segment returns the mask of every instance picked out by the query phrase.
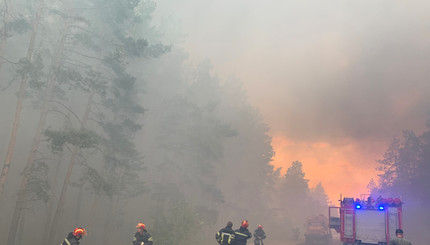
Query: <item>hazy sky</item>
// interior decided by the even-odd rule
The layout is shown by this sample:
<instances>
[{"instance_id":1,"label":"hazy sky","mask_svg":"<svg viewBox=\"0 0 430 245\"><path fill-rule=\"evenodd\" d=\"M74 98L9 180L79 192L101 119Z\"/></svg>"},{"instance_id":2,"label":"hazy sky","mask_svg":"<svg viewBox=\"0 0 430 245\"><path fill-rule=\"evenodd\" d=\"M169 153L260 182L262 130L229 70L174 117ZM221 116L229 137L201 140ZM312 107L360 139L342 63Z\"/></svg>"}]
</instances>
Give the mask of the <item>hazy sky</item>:
<instances>
[{"instance_id":1,"label":"hazy sky","mask_svg":"<svg viewBox=\"0 0 430 245\"><path fill-rule=\"evenodd\" d=\"M425 128L425 122L430 106L430 1L399 0L373 1L344 0L340 1L270 0L158 0L154 19L171 16L178 22L186 36L182 45L189 52L191 61L196 62L208 58L213 62L215 72L221 77L227 77L233 74L242 80L248 93L249 101L261 111L271 129L276 155L274 165L287 167L295 160L301 161L312 186L321 181L334 202L341 193L345 195L358 195L365 190L370 178L375 176L375 160L380 159L392 137L400 134L402 129L412 129L419 133Z\"/></svg>"}]
</instances>

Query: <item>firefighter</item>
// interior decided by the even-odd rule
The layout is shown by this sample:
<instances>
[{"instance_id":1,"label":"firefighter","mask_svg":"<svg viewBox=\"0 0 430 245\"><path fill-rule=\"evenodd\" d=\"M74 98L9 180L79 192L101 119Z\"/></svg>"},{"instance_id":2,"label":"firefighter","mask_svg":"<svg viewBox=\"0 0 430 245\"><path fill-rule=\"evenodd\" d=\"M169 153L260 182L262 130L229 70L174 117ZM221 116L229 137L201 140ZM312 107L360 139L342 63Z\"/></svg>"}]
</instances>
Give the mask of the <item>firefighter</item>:
<instances>
[{"instance_id":1,"label":"firefighter","mask_svg":"<svg viewBox=\"0 0 430 245\"><path fill-rule=\"evenodd\" d=\"M249 225L248 221L247 220L243 220L239 229L235 230L233 243L231 244L238 245L246 245L248 239L252 237L252 235L247 228Z\"/></svg>"},{"instance_id":2,"label":"firefighter","mask_svg":"<svg viewBox=\"0 0 430 245\"><path fill-rule=\"evenodd\" d=\"M403 230L401 229L397 229L395 233L396 233L396 238L390 240L389 245L411 245L413 244L409 241L403 238Z\"/></svg>"},{"instance_id":3,"label":"firefighter","mask_svg":"<svg viewBox=\"0 0 430 245\"><path fill-rule=\"evenodd\" d=\"M82 239L82 236L86 235L87 232L86 231L84 228L78 227L79 228L75 228L73 232L69 232L67 236L63 241L61 244L62 245L79 245L79 240Z\"/></svg>"},{"instance_id":4,"label":"firefighter","mask_svg":"<svg viewBox=\"0 0 430 245\"><path fill-rule=\"evenodd\" d=\"M254 244L257 245L264 245L263 241L262 240L266 238L266 235L263 229L263 225L262 227L261 223L255 231L254 234L255 241L254 239Z\"/></svg>"},{"instance_id":5,"label":"firefighter","mask_svg":"<svg viewBox=\"0 0 430 245\"><path fill-rule=\"evenodd\" d=\"M374 206L374 200L370 195L367 199L367 206L372 207L370 206Z\"/></svg>"},{"instance_id":6,"label":"firefighter","mask_svg":"<svg viewBox=\"0 0 430 245\"><path fill-rule=\"evenodd\" d=\"M140 222L136 225L137 231L134 236L133 239L133 245L152 245L153 243L153 239L151 235L147 232L145 223Z\"/></svg>"},{"instance_id":7,"label":"firefighter","mask_svg":"<svg viewBox=\"0 0 430 245\"><path fill-rule=\"evenodd\" d=\"M217 241L220 245L227 245L232 244L232 241L234 237L234 230L232 229L233 223L230 221L229 221L226 226L226 227L221 229L217 232L215 237Z\"/></svg>"}]
</instances>

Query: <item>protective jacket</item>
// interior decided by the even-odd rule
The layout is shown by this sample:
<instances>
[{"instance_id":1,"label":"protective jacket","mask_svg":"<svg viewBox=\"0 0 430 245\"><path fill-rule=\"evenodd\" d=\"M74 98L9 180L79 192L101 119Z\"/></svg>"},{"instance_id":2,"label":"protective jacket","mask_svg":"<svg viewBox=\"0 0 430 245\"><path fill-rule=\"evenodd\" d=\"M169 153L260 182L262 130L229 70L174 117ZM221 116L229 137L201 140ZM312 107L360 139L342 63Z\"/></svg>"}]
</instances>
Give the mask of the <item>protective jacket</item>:
<instances>
[{"instance_id":1,"label":"protective jacket","mask_svg":"<svg viewBox=\"0 0 430 245\"><path fill-rule=\"evenodd\" d=\"M409 241L403 238L399 238L397 237L395 238L391 240L390 239L389 245L411 245L413 244Z\"/></svg>"},{"instance_id":2,"label":"protective jacket","mask_svg":"<svg viewBox=\"0 0 430 245\"><path fill-rule=\"evenodd\" d=\"M225 226L227 227L223 228L218 232L217 232L215 237L218 243L222 245L227 245L232 244L232 243L234 236L234 230L230 227L232 226Z\"/></svg>"},{"instance_id":3,"label":"protective jacket","mask_svg":"<svg viewBox=\"0 0 430 245\"><path fill-rule=\"evenodd\" d=\"M70 232L61 244L62 245L79 245L79 241L78 240L73 234L73 232Z\"/></svg>"},{"instance_id":4,"label":"protective jacket","mask_svg":"<svg viewBox=\"0 0 430 245\"><path fill-rule=\"evenodd\" d=\"M133 238L133 245L142 245L144 244L147 245L152 245L153 243L153 239L151 235L145 230L143 230L143 233L136 232L134 237ZM142 244L142 241L144 243Z\"/></svg>"},{"instance_id":5,"label":"protective jacket","mask_svg":"<svg viewBox=\"0 0 430 245\"><path fill-rule=\"evenodd\" d=\"M231 244L238 245L246 245L247 239L248 239L252 237L252 235L247 228L240 227L239 229L235 230L233 243Z\"/></svg>"},{"instance_id":6,"label":"protective jacket","mask_svg":"<svg viewBox=\"0 0 430 245\"><path fill-rule=\"evenodd\" d=\"M266 235L263 229L261 229L257 228L254 233L254 239L255 237L254 244L259 245L261 241L261 245L263 245L263 244L262 240L266 238Z\"/></svg>"}]
</instances>

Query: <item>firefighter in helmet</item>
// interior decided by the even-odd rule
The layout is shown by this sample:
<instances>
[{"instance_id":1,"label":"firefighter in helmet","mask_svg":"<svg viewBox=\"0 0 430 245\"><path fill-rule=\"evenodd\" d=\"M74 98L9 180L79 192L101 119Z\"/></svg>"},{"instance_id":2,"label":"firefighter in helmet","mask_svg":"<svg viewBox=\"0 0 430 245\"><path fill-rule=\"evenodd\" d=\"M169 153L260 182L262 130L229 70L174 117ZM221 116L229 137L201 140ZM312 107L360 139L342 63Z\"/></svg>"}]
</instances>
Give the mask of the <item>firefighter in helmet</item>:
<instances>
[{"instance_id":1,"label":"firefighter in helmet","mask_svg":"<svg viewBox=\"0 0 430 245\"><path fill-rule=\"evenodd\" d=\"M246 245L248 239L252 237L252 235L249 231L247 227L249 226L249 224L247 220L243 220L239 229L235 230L234 238L233 243L235 245Z\"/></svg>"},{"instance_id":2,"label":"firefighter in helmet","mask_svg":"<svg viewBox=\"0 0 430 245\"><path fill-rule=\"evenodd\" d=\"M133 245L152 245L153 243L153 239L151 235L147 232L145 223L140 222L136 225L137 231L134 236L133 239Z\"/></svg>"},{"instance_id":3,"label":"firefighter in helmet","mask_svg":"<svg viewBox=\"0 0 430 245\"><path fill-rule=\"evenodd\" d=\"M266 238L266 235L263 229L263 227L260 223L254 233L254 239L255 237L254 244L257 245L264 245L262 240Z\"/></svg>"},{"instance_id":4,"label":"firefighter in helmet","mask_svg":"<svg viewBox=\"0 0 430 245\"><path fill-rule=\"evenodd\" d=\"M217 232L215 237L217 241L220 245L227 245L232 244L232 241L234 237L234 231L232 228L233 225L231 221L229 221L226 226L226 227L219 230L219 232Z\"/></svg>"},{"instance_id":5,"label":"firefighter in helmet","mask_svg":"<svg viewBox=\"0 0 430 245\"><path fill-rule=\"evenodd\" d=\"M84 228L78 227L79 228L75 228L73 232L69 232L67 236L63 241L61 244L62 245L79 245L79 240L88 233L86 231Z\"/></svg>"}]
</instances>

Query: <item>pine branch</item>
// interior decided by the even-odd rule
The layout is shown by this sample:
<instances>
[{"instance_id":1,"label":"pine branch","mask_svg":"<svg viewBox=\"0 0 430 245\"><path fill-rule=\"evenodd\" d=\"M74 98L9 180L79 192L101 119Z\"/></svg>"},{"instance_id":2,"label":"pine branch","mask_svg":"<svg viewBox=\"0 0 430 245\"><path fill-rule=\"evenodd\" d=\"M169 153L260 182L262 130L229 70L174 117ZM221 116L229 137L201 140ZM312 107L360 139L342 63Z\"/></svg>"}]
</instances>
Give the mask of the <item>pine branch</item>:
<instances>
[{"instance_id":1,"label":"pine branch","mask_svg":"<svg viewBox=\"0 0 430 245\"><path fill-rule=\"evenodd\" d=\"M74 115L74 116L81 126L83 125L81 121L78 116L74 113L74 111L70 109L70 108L59 101L55 100L50 100L50 102L53 102L61 105L67 110Z\"/></svg>"},{"instance_id":2,"label":"pine branch","mask_svg":"<svg viewBox=\"0 0 430 245\"><path fill-rule=\"evenodd\" d=\"M2 56L0 56L0 59L3 59L5 62L2 63L8 63L12 64L17 65L20 63L18 62L14 62Z\"/></svg>"},{"instance_id":3,"label":"pine branch","mask_svg":"<svg viewBox=\"0 0 430 245\"><path fill-rule=\"evenodd\" d=\"M1 91L2 92L8 89L11 85L16 79L16 77L14 78L12 78L5 88L2 88Z\"/></svg>"},{"instance_id":4,"label":"pine branch","mask_svg":"<svg viewBox=\"0 0 430 245\"><path fill-rule=\"evenodd\" d=\"M84 57L97 60L102 61L103 61L103 60L97 57L91 56L75 51L71 49L65 49L65 50L75 54L77 54Z\"/></svg>"}]
</instances>

